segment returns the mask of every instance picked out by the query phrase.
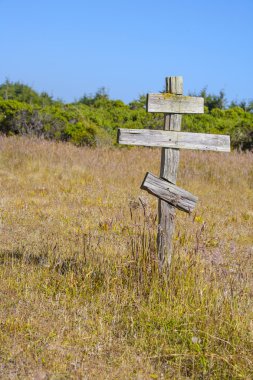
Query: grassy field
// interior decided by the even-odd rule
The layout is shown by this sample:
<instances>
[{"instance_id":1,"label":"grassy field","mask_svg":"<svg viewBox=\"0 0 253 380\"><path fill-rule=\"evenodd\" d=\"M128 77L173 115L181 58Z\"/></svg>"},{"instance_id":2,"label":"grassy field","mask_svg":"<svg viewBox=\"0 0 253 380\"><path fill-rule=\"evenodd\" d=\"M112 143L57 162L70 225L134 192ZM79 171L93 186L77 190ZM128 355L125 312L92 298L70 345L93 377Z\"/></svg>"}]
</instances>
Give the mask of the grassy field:
<instances>
[{"instance_id":1,"label":"grassy field","mask_svg":"<svg viewBox=\"0 0 253 380\"><path fill-rule=\"evenodd\" d=\"M195 212L189 216L177 211L173 264L169 275L159 275L156 256L157 199L139 189L146 172L159 173L160 150L143 148L129 149L77 148L71 145L21 138L0 138L0 379L249 379L253 379L253 275L253 154L196 152L182 152L178 184L200 198Z\"/></svg>"}]
</instances>

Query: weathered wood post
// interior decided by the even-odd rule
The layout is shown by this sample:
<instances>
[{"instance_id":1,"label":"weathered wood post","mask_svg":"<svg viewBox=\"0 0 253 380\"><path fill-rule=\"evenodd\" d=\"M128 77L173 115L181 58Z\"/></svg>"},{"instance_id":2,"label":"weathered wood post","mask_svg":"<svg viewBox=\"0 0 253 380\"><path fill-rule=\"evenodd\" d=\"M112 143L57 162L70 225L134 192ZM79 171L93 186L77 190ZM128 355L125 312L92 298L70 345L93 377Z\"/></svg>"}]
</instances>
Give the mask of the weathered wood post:
<instances>
[{"instance_id":1,"label":"weathered wood post","mask_svg":"<svg viewBox=\"0 0 253 380\"><path fill-rule=\"evenodd\" d=\"M157 241L159 264L160 269L163 267L169 267L171 262L172 250L172 237L174 229L175 207L163 200L159 199L158 204L158 230ZM170 183L176 184L178 166L180 153L179 149L162 148L161 156L160 177L167 179ZM183 79L180 75L176 77L166 77L166 92L169 93L179 95L183 95ZM181 130L181 122L182 116L179 114L164 114L164 130L179 131Z\"/></svg>"},{"instance_id":2,"label":"weathered wood post","mask_svg":"<svg viewBox=\"0 0 253 380\"><path fill-rule=\"evenodd\" d=\"M160 174L159 178L147 172L141 187L150 193L159 198L158 213L159 218L157 239L159 263L160 269L165 269L170 267L172 255L172 236L174 228L175 208L188 213L191 213L197 201L197 197L182 189L176 186L177 173L179 162L179 149L187 149L208 150L224 152L230 152L230 137L225 135L181 132L181 114L198 114L204 112L204 99L200 97L183 96L183 81L182 77L168 77L166 80L166 93L152 94L147 95L147 112L164 113L164 130L136 129L118 129L118 143L127 145L148 146L158 147L162 148Z\"/></svg>"}]
</instances>

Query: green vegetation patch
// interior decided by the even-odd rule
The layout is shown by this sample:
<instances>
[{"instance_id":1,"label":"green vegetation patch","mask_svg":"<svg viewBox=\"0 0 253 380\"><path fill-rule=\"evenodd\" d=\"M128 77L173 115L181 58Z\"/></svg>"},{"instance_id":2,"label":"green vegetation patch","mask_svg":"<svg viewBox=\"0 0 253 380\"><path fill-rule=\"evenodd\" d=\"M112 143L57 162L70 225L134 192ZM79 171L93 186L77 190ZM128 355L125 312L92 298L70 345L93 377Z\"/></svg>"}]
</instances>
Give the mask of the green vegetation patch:
<instances>
[{"instance_id":1,"label":"green vegetation patch","mask_svg":"<svg viewBox=\"0 0 253 380\"><path fill-rule=\"evenodd\" d=\"M146 113L146 98L143 94L138 99L126 104L120 100L111 100L103 88L97 91L96 95L90 96L84 95L81 99L71 104L65 104L58 100L54 100L45 92L39 94L28 86L18 83L6 82L0 86L0 132L6 135L18 134L23 135L33 135L45 138L71 142L78 146L86 145L90 146L116 144L116 136L118 128L142 129L146 128L159 129L163 128L163 114ZM198 115L183 115L182 130L193 132L227 134L231 136L232 147L239 150L253 150L253 102L247 103L243 102L237 103L233 102L227 108L223 91L218 95L209 95L204 88L199 95L205 98L205 113ZM162 93L165 98L173 97L174 95Z\"/></svg>"}]
</instances>

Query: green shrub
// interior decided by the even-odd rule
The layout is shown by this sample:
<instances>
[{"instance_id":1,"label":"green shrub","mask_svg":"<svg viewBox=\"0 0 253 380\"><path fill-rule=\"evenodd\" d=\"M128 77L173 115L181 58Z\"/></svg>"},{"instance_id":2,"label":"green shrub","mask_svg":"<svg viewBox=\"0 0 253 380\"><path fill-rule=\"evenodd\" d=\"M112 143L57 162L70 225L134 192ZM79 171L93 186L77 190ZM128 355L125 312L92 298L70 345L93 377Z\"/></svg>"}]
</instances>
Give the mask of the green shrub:
<instances>
[{"instance_id":1,"label":"green shrub","mask_svg":"<svg viewBox=\"0 0 253 380\"><path fill-rule=\"evenodd\" d=\"M40 136L50 139L69 141L77 145L93 145L107 143L116 143L117 128L142 129L146 128L155 129L163 129L164 115L160 114L147 113L145 109L146 97L142 95L128 105L120 100L110 100L104 88L100 89L94 96L83 96L78 102L71 104L65 104L53 101L46 93L38 94L27 86L16 83L12 84L7 81L0 88L0 132L7 135L16 134L24 134ZM253 150L252 136L253 132L253 113L249 112L252 108L247 107L241 108L234 102L229 109L224 109L225 100L223 91L218 96L207 94L205 89L203 95L206 101L205 113L197 115L183 115L182 130L192 132L204 133L225 134L231 135L232 147L242 150Z\"/></svg>"}]
</instances>

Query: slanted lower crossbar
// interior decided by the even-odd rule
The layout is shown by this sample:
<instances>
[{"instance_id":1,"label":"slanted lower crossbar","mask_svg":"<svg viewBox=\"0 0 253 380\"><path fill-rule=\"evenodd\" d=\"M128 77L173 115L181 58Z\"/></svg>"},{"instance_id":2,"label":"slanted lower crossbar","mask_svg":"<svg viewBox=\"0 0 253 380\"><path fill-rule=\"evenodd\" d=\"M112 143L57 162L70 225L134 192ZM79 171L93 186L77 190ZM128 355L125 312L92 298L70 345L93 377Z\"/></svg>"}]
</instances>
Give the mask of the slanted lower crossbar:
<instances>
[{"instance_id":1,"label":"slanted lower crossbar","mask_svg":"<svg viewBox=\"0 0 253 380\"><path fill-rule=\"evenodd\" d=\"M198 198L189 192L171 183L167 180L160 178L150 173L148 171L140 188L146 190L153 195L175 207L180 210L188 213L192 212L197 202Z\"/></svg>"}]
</instances>

